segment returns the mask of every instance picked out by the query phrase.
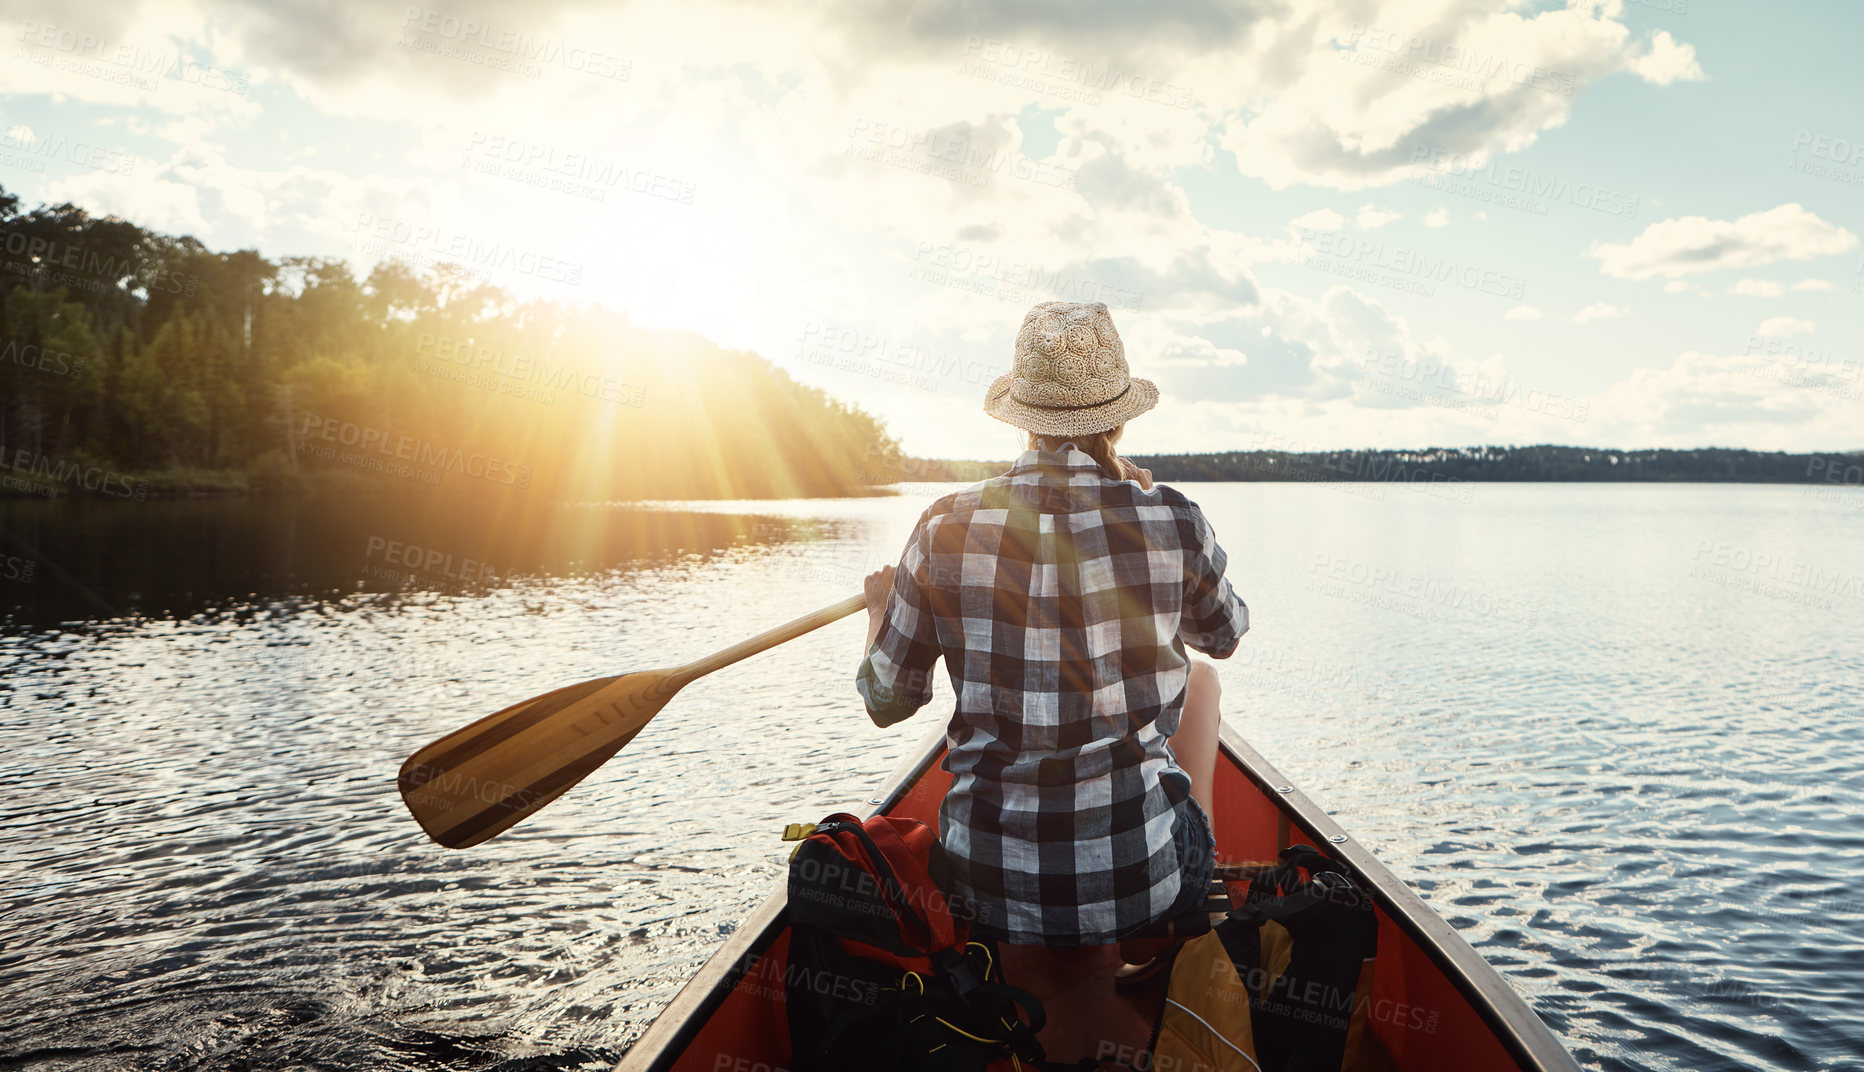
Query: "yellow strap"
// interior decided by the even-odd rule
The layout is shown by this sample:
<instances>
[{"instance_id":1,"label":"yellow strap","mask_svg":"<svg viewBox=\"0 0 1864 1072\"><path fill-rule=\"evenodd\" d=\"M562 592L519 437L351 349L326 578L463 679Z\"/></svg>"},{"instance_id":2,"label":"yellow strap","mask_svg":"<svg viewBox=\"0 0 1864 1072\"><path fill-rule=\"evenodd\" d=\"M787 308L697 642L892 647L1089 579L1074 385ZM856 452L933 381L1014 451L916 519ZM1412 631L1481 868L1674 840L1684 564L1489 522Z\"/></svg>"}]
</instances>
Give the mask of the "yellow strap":
<instances>
[{"instance_id":1,"label":"yellow strap","mask_svg":"<svg viewBox=\"0 0 1864 1072\"><path fill-rule=\"evenodd\" d=\"M1007 1040L992 1038L985 1038L970 1033L939 1017L934 1017L936 1021L957 1033L978 1042L990 1044L1002 1044Z\"/></svg>"},{"instance_id":2,"label":"yellow strap","mask_svg":"<svg viewBox=\"0 0 1864 1072\"><path fill-rule=\"evenodd\" d=\"M798 842L789 855L789 859L793 861L796 854L800 851L801 843L816 832L817 828L816 824L810 823L794 823L786 825L781 839L786 842Z\"/></svg>"},{"instance_id":3,"label":"yellow strap","mask_svg":"<svg viewBox=\"0 0 1864 1072\"><path fill-rule=\"evenodd\" d=\"M986 980L991 980L994 970L994 960L991 955L988 947L979 942L967 942L967 948L975 947L984 954L985 968L983 975Z\"/></svg>"}]
</instances>

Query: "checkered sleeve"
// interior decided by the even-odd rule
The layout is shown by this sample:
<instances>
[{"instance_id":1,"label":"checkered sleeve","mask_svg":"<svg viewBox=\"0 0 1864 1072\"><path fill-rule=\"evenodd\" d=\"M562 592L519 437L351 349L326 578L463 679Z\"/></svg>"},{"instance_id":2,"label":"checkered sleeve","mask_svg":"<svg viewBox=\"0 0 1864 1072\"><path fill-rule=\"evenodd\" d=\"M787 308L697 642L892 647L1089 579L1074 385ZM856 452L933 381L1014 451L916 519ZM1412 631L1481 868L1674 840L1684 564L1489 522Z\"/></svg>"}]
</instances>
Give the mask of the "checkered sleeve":
<instances>
[{"instance_id":1,"label":"checkered sleeve","mask_svg":"<svg viewBox=\"0 0 1864 1072\"><path fill-rule=\"evenodd\" d=\"M1195 540L1186 549L1186 580L1181 623L1183 640L1192 647L1214 658L1226 658L1233 653L1242 635L1249 627L1247 607L1234 591L1225 575L1227 559L1203 513L1193 505L1190 509Z\"/></svg>"},{"instance_id":2,"label":"checkered sleeve","mask_svg":"<svg viewBox=\"0 0 1864 1072\"><path fill-rule=\"evenodd\" d=\"M886 727L905 720L930 701L933 687L932 667L941 654L932 609L927 597L926 517L920 518L896 568L891 591L875 641L858 668L856 686L875 725Z\"/></svg>"}]
</instances>

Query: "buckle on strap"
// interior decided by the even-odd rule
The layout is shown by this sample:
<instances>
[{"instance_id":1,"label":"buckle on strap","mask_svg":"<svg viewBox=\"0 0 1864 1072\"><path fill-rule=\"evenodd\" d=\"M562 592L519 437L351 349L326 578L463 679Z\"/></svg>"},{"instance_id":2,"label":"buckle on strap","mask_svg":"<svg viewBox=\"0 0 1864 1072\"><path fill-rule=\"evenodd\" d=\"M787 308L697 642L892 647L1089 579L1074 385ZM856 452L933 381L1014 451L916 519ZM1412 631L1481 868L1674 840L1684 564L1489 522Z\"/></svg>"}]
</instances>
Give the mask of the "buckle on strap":
<instances>
[{"instance_id":1,"label":"buckle on strap","mask_svg":"<svg viewBox=\"0 0 1864 1072\"><path fill-rule=\"evenodd\" d=\"M946 949L936 953L930 958L944 980L950 984L960 999L964 999L985 981L983 972L974 959L957 950Z\"/></svg>"}]
</instances>

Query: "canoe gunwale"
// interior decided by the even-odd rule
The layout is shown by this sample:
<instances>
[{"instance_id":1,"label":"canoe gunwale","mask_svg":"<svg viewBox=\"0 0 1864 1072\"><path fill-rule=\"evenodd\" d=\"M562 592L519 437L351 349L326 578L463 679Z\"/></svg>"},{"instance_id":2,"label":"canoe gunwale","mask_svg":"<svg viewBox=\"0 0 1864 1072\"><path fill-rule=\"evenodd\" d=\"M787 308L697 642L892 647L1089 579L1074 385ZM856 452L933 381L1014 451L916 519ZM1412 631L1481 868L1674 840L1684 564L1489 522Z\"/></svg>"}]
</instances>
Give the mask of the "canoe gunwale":
<instances>
[{"instance_id":1,"label":"canoe gunwale","mask_svg":"<svg viewBox=\"0 0 1864 1072\"><path fill-rule=\"evenodd\" d=\"M616 1066L616 1072L659 1072L670 1069L704 1024L736 986L753 956L767 949L786 923L787 888L780 883L772 895L713 953L667 1005ZM937 759L946 744L943 727L927 732L913 749L894 767L879 805L868 799L864 815L880 814L890 809ZM854 806L844 809L862 815Z\"/></svg>"},{"instance_id":2,"label":"canoe gunwale","mask_svg":"<svg viewBox=\"0 0 1864 1072\"><path fill-rule=\"evenodd\" d=\"M1580 1065L1507 980L1413 890L1342 829L1225 722L1220 725L1220 746L1246 775L1316 847L1346 863L1395 925L1423 950L1477 1012L1521 1068L1530 1072L1578 1072ZM617 1064L617 1072L659 1072L670 1068L737 984L751 958L769 947L785 924L788 891L781 885L697 971ZM894 767L885 796L867 801L866 815L882 813L893 807L941 755L946 739L942 727L928 732L914 749Z\"/></svg>"},{"instance_id":3,"label":"canoe gunwale","mask_svg":"<svg viewBox=\"0 0 1864 1072\"><path fill-rule=\"evenodd\" d=\"M1521 1068L1530 1072L1580 1072L1576 1060L1510 983L1416 892L1345 831L1225 722L1220 727L1220 746L1234 757L1244 774L1268 797L1281 801L1283 812L1307 834L1315 847L1347 864L1393 923L1424 951L1484 1020Z\"/></svg>"}]
</instances>

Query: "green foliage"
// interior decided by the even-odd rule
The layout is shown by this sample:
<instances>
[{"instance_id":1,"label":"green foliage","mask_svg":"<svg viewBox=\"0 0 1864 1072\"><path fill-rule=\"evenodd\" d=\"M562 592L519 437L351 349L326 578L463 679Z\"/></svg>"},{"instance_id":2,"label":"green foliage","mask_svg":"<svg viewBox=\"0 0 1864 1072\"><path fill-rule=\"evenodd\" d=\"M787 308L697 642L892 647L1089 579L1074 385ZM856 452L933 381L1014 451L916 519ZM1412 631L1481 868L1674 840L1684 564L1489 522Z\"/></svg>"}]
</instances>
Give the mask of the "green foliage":
<instances>
[{"instance_id":1,"label":"green foliage","mask_svg":"<svg viewBox=\"0 0 1864 1072\"><path fill-rule=\"evenodd\" d=\"M301 474L291 457L281 449L271 448L260 453L248 467L248 472L251 490L258 493L275 494L294 493L304 490L305 484Z\"/></svg>"},{"instance_id":2,"label":"green foliage","mask_svg":"<svg viewBox=\"0 0 1864 1072\"><path fill-rule=\"evenodd\" d=\"M151 474L152 492L184 490L189 479L215 491L373 487L609 499L647 497L749 497L847 494L865 487L863 459L898 447L876 419L799 383L753 354L723 350L695 336L643 331L608 309L519 300L454 265L422 270L397 262L380 263L363 281L341 260L301 256L269 261L253 250L214 253L193 238L162 235L67 204L20 212L17 198L0 193L0 447L56 458L88 458L121 472Z\"/></svg>"}]
</instances>

